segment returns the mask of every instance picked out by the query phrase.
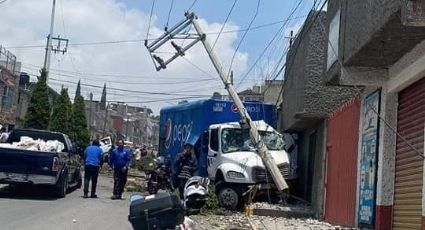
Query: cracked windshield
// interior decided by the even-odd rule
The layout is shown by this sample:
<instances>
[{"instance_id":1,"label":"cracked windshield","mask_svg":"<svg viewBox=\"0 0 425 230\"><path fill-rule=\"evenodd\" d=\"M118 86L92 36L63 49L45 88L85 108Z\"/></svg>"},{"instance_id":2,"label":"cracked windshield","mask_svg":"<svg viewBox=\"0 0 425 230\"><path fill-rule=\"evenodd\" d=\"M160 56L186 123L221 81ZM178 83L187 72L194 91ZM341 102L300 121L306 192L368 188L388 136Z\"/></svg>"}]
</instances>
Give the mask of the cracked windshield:
<instances>
[{"instance_id":1,"label":"cracked windshield","mask_svg":"<svg viewBox=\"0 0 425 230\"><path fill-rule=\"evenodd\" d=\"M424 151L425 109L425 0L89 0L0 0L0 230L238 230L419 229L425 229Z\"/></svg>"},{"instance_id":2,"label":"cracked windshield","mask_svg":"<svg viewBox=\"0 0 425 230\"><path fill-rule=\"evenodd\" d=\"M222 149L223 153L227 153L239 151L255 151L255 148L251 140L248 129L237 129L227 128L222 130ZM262 140L269 150L283 150L285 144L282 138L278 133L263 131L259 131L260 137L261 135Z\"/></svg>"}]
</instances>

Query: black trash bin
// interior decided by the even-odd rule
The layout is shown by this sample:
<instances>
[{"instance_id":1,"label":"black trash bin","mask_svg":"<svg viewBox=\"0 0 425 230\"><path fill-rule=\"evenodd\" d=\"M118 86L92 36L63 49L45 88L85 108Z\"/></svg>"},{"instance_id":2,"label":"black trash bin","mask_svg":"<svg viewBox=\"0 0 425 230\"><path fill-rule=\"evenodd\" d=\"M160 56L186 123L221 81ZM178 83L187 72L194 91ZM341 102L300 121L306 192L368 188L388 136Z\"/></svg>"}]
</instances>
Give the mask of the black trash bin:
<instances>
[{"instance_id":1,"label":"black trash bin","mask_svg":"<svg viewBox=\"0 0 425 230\"><path fill-rule=\"evenodd\" d=\"M129 220L132 225L134 230L152 230L175 229L176 226L182 224L184 221L184 214L185 214L183 205L178 196L167 192L168 193L159 193L155 195L148 196L144 199L137 200L133 201L130 205L130 209Z\"/></svg>"}]
</instances>

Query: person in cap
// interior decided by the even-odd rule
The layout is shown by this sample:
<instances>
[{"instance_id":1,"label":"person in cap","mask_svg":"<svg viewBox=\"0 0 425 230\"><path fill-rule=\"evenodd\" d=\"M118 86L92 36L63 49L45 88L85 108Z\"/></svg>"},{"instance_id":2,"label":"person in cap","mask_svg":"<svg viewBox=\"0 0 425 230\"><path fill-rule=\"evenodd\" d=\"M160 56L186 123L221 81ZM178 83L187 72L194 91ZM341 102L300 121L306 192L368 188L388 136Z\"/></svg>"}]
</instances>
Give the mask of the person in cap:
<instances>
[{"instance_id":1,"label":"person in cap","mask_svg":"<svg viewBox=\"0 0 425 230\"><path fill-rule=\"evenodd\" d=\"M174 177L178 186L180 198L183 199L184 195L184 188L186 183L189 178L193 176L196 170L197 170L198 164L196 157L193 151L193 146L190 144L185 144L181 153L177 155L175 162L174 161L174 166L176 170L175 173L176 176Z\"/></svg>"}]
</instances>

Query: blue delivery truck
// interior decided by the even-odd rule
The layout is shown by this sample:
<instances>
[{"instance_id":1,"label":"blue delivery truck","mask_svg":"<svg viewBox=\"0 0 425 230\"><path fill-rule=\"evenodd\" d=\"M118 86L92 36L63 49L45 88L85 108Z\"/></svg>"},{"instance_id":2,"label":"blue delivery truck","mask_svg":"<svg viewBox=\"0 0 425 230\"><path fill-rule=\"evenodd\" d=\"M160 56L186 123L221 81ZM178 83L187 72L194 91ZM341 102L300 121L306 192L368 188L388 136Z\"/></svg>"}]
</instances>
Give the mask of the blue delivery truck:
<instances>
[{"instance_id":1,"label":"blue delivery truck","mask_svg":"<svg viewBox=\"0 0 425 230\"><path fill-rule=\"evenodd\" d=\"M160 112L159 149L159 155L168 157L173 161L182 150L185 143L193 144L195 154L198 160L198 168L197 175L210 178L215 184L220 205L225 208L234 209L242 204L242 194L251 186L257 184L264 184L263 188L270 188L274 185L271 181L271 176L266 169L256 151L251 141L248 129L241 127L240 121L241 117L233 101L209 99L186 103L164 108ZM290 169L289 157L284 148L285 144L281 135L276 130L277 120L273 105L260 102L245 102L244 104L252 119L257 125L258 130L284 177L288 177Z\"/></svg>"}]
</instances>

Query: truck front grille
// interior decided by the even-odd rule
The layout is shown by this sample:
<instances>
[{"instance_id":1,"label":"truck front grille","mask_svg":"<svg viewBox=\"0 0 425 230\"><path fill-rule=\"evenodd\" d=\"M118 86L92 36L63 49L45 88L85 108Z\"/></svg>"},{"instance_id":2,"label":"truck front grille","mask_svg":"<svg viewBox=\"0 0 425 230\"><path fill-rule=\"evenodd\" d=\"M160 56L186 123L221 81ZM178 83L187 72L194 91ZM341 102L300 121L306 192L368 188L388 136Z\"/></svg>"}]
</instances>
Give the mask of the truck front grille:
<instances>
[{"instance_id":1,"label":"truck front grille","mask_svg":"<svg viewBox=\"0 0 425 230\"><path fill-rule=\"evenodd\" d=\"M258 167L257 167L253 169L253 177L256 182L272 182L273 180L273 179L270 173L266 169ZM289 176L290 168L288 163L285 163L278 165L279 170L283 177L286 178Z\"/></svg>"}]
</instances>

